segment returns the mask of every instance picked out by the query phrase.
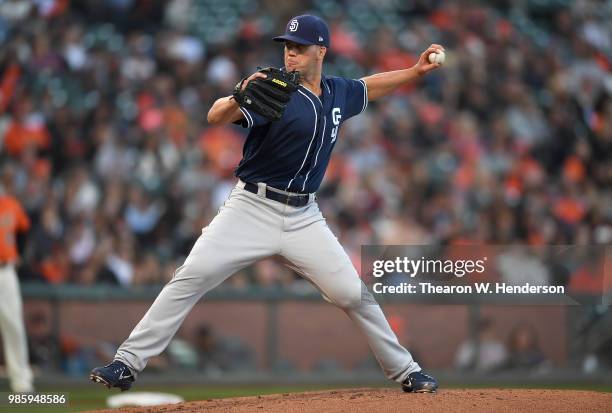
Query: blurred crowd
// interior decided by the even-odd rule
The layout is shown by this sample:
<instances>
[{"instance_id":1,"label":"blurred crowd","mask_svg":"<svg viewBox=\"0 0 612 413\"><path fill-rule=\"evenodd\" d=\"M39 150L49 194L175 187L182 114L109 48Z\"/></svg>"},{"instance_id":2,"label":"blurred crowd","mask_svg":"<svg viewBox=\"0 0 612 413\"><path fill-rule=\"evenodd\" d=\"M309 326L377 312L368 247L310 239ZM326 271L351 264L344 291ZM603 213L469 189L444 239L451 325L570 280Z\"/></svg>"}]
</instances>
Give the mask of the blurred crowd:
<instances>
[{"instance_id":1,"label":"blurred crowd","mask_svg":"<svg viewBox=\"0 0 612 413\"><path fill-rule=\"evenodd\" d=\"M556 366L540 345L541 332L527 320L516 319L504 333L500 333L500 323L505 330L505 325L488 318L481 318L476 322L474 336L467 336L454 350L454 368L461 372L485 373L522 372L536 375L548 373ZM195 372L211 377L217 377L225 373L237 373L252 372L262 368L252 343L239 336L226 334L205 323L200 323L191 330L181 328L163 353L150 359L147 368L153 371ZM46 312L39 309L32 312L26 319L30 362L37 372L57 370L76 376L85 374L98 364L114 356L119 343L90 337L82 334L54 333L51 320ZM323 354L307 368L312 372L321 373L339 372L348 369L359 373L378 372L379 366L375 358L369 354L351 365L344 365L335 358ZM290 360L279 355L270 367L278 372L292 372L300 370L295 360ZM406 339L407 331L405 320L401 315L396 314L388 317L393 329L402 339ZM418 347L409 339L412 355L420 358Z\"/></svg>"},{"instance_id":2,"label":"blurred crowd","mask_svg":"<svg viewBox=\"0 0 612 413\"><path fill-rule=\"evenodd\" d=\"M240 337L222 334L206 323L201 323L192 331L180 330L177 336L172 339L163 353L150 359L148 366L152 371L172 369L195 372L215 377L223 372L253 371L257 369L255 350ZM58 370L73 375L84 375L97 365L113 357L118 347L118 343L81 334L57 333L53 331L52 322L48 314L38 308L26 317L30 363L38 373Z\"/></svg>"},{"instance_id":3,"label":"blurred crowd","mask_svg":"<svg viewBox=\"0 0 612 413\"><path fill-rule=\"evenodd\" d=\"M476 325L476 337L466 339L458 348L455 357L455 367L460 370L465 371L491 372L507 370L526 370L543 372L550 369L551 364L540 347L537 330L527 322L522 322L513 326L509 333L505 344L496 334L492 327L492 320L483 318Z\"/></svg>"},{"instance_id":4,"label":"blurred crowd","mask_svg":"<svg viewBox=\"0 0 612 413\"><path fill-rule=\"evenodd\" d=\"M208 127L205 115L215 98L228 95L236 82L259 66L282 65L282 49L270 40L293 15L309 11L325 17L333 33L323 73L357 78L372 73L410 67L430 43L444 44L448 54L444 68L372 105L365 113L344 125L318 198L325 217L358 267L361 244L443 243L550 244L609 244L612 240L612 37L612 1L492 1L362 1L324 0L275 2L267 1L114 0L98 1L40 0L0 0L0 175L4 188L20 199L34 223L23 252L21 277L51 283L140 285L167 282L235 184L234 172L247 131L236 126ZM298 277L275 260L261 262L229 279L230 285L296 286Z\"/></svg>"}]
</instances>

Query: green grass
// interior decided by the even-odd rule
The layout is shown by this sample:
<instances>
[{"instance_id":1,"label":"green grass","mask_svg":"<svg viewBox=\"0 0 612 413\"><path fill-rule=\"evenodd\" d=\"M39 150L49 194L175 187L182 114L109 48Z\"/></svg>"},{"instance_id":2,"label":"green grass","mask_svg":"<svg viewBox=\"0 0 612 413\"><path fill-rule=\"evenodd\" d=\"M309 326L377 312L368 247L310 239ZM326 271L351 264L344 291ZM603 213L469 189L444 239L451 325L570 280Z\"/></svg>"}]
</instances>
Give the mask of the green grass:
<instances>
[{"instance_id":1,"label":"green grass","mask_svg":"<svg viewBox=\"0 0 612 413\"><path fill-rule=\"evenodd\" d=\"M140 386L134 391L173 393L181 396L187 401L193 401L222 398L284 393L310 391L339 388L338 386L293 385L289 386L210 386L203 385L195 387L177 386ZM82 411L107 408L106 403L107 397L121 393L117 389L109 390L99 385L91 388L79 386L71 389L67 392L65 388L46 387L36 388L39 393L68 393L69 406L56 406L0 407L0 413L41 413L78 412Z\"/></svg>"},{"instance_id":2,"label":"green grass","mask_svg":"<svg viewBox=\"0 0 612 413\"><path fill-rule=\"evenodd\" d=\"M190 386L170 386L139 386L136 391L154 391L176 394L181 396L187 401L192 401L233 397L312 391L355 387L349 385L342 386L300 385L289 385L285 386L279 385L259 386L255 385L235 386L212 385ZM30 406L26 408L10 407L0 407L0 413L43 413L76 412L106 408L106 398L112 395L121 394L117 389L109 390L99 385L97 386L77 386L68 391L69 407L59 406L44 406L38 407ZM492 384L474 384L444 383L444 388L485 388L492 387L585 390L607 392L612 392L612 384L593 384L589 385L583 383L558 385L558 384L530 386L518 385L490 386ZM40 392L66 392L66 388L48 387L36 389ZM356 387L383 387L380 383L373 386L360 385Z\"/></svg>"}]
</instances>

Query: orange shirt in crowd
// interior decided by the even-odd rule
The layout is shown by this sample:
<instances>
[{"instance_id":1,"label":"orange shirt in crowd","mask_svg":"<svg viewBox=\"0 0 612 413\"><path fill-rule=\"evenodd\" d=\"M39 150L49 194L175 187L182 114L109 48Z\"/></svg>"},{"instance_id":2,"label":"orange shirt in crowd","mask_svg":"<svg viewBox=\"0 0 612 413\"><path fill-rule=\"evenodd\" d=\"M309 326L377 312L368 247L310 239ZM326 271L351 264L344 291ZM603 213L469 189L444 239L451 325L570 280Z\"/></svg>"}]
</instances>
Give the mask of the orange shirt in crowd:
<instances>
[{"instance_id":1,"label":"orange shirt in crowd","mask_svg":"<svg viewBox=\"0 0 612 413\"><path fill-rule=\"evenodd\" d=\"M18 64L14 63L11 63L6 70L0 83L0 113L4 113L10 102L12 98L17 84L21 76L21 70Z\"/></svg>"},{"instance_id":2,"label":"orange shirt in crowd","mask_svg":"<svg viewBox=\"0 0 612 413\"><path fill-rule=\"evenodd\" d=\"M0 263L13 262L18 258L18 253L16 243L16 232L24 232L28 230L30 226L30 220L20 204L14 197L7 195L0 194Z\"/></svg>"},{"instance_id":3,"label":"orange shirt in crowd","mask_svg":"<svg viewBox=\"0 0 612 413\"><path fill-rule=\"evenodd\" d=\"M50 136L45 126L36 124L30 125L20 122L13 121L7 129L4 140L4 146L7 152L12 156L17 157L21 155L27 148L32 146L38 149L45 149L49 147L50 143Z\"/></svg>"}]
</instances>

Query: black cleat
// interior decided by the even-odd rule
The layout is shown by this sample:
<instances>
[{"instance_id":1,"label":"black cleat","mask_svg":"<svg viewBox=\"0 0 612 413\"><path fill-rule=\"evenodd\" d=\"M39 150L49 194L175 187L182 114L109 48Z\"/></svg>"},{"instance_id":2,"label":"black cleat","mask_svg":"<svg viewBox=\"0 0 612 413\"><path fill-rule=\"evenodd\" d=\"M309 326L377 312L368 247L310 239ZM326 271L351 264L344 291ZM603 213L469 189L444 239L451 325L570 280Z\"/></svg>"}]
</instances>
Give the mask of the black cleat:
<instances>
[{"instance_id":1,"label":"black cleat","mask_svg":"<svg viewBox=\"0 0 612 413\"><path fill-rule=\"evenodd\" d=\"M103 367L97 367L93 369L89 377L92 381L106 385L109 389L113 387L117 387L123 391L129 390L131 387L135 379L133 374L127 365L120 361L114 361L111 363Z\"/></svg>"},{"instance_id":2,"label":"black cleat","mask_svg":"<svg viewBox=\"0 0 612 413\"><path fill-rule=\"evenodd\" d=\"M426 374L421 371L411 373L402 384L402 388L404 392L425 393L435 393L438 387L437 381L432 377Z\"/></svg>"}]
</instances>

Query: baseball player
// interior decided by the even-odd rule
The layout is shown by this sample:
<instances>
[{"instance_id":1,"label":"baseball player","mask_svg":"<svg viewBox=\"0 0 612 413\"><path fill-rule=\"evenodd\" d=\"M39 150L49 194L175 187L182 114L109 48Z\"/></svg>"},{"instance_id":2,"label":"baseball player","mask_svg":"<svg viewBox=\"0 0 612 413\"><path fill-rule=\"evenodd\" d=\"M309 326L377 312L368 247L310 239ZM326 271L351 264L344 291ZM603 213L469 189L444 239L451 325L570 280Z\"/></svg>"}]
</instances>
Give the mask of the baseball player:
<instances>
[{"instance_id":1,"label":"baseball player","mask_svg":"<svg viewBox=\"0 0 612 413\"><path fill-rule=\"evenodd\" d=\"M18 259L17 238L17 233L28 231L30 224L29 219L19 202L5 191L0 183L0 332L2 336L5 357L11 390L15 392L33 392L33 375L28 362L28 351L25 330L23 320L23 313L21 295L15 265Z\"/></svg>"},{"instance_id":2,"label":"baseball player","mask_svg":"<svg viewBox=\"0 0 612 413\"><path fill-rule=\"evenodd\" d=\"M117 352L112 364L92 370L90 379L125 391L130 388L136 375L145 368L148 359L163 351L194 304L205 294L238 270L268 256L279 254L289 261L298 272L317 287L325 299L343 310L363 333L387 377L400 383L406 392L436 392L436 379L421 372L421 367L398 341L379 306L361 281L349 258L328 226L319 209L314 195L322 181L342 122L364 111L368 102L384 96L440 66L428 61L429 54L444 51L440 45L430 45L413 68L377 74L357 80L323 76L322 64L330 43L329 31L325 22L316 16L302 15L289 20L284 35L275 37L275 41L284 42L284 70L264 69L239 82L232 96L217 99L207 115L210 124L236 123L250 129L236 174L238 181L224 205L199 237L185 261Z\"/></svg>"}]
</instances>

